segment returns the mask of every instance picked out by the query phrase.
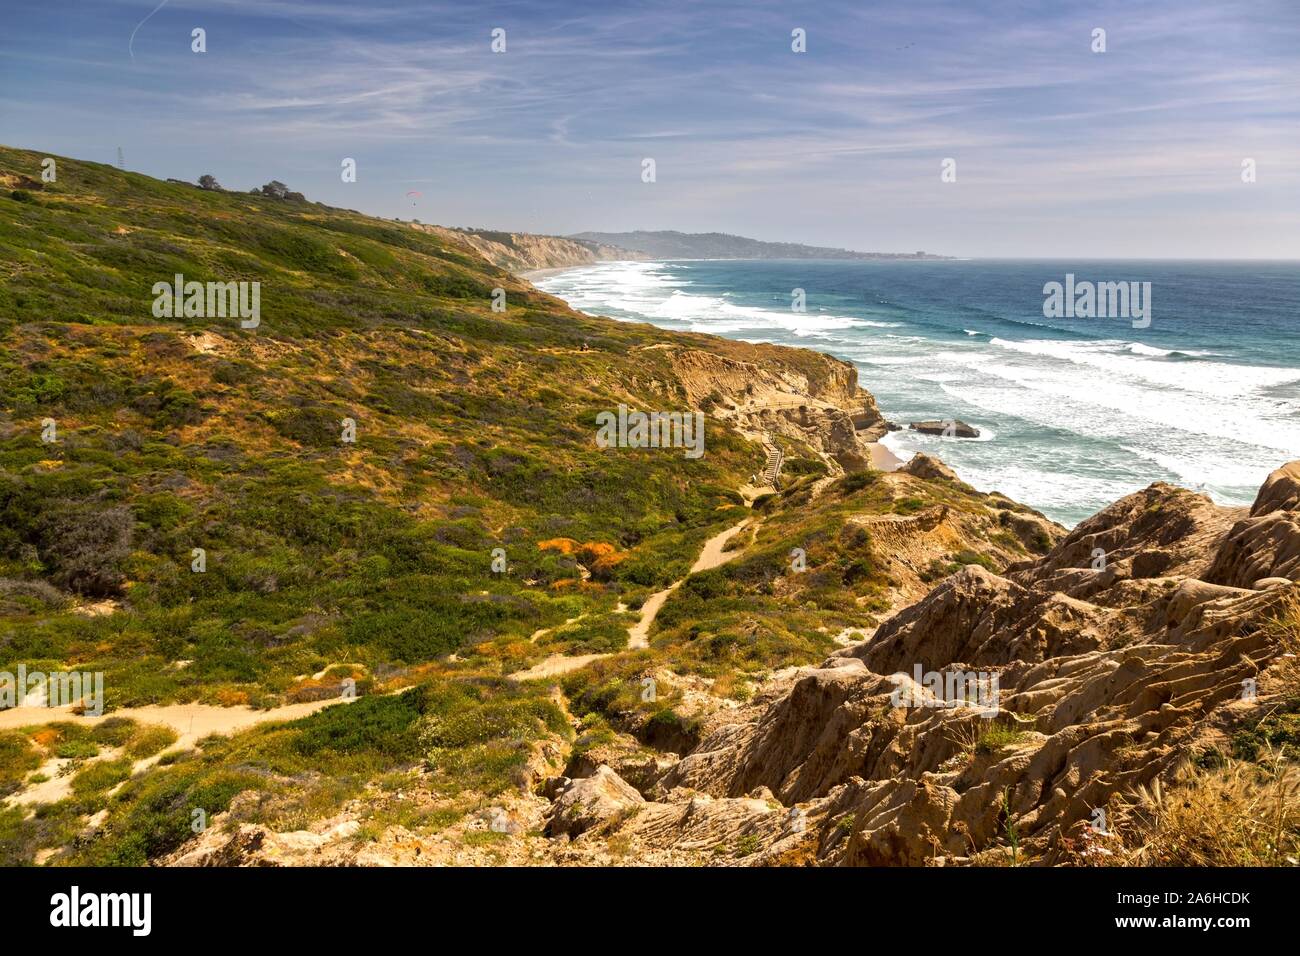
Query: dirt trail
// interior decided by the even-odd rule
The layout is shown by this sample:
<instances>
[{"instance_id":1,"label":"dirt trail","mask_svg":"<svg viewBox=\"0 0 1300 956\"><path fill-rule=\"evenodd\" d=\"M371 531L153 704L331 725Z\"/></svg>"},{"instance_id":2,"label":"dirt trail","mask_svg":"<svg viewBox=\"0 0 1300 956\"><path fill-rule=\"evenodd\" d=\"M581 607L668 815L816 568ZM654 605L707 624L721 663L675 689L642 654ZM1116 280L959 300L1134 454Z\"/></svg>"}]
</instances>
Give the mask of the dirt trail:
<instances>
[{"instance_id":1,"label":"dirt trail","mask_svg":"<svg viewBox=\"0 0 1300 956\"><path fill-rule=\"evenodd\" d=\"M633 649L649 647L648 636L650 628L667 598L682 584L685 578L673 583L669 588L656 592L647 598L641 607L641 619L629 629L628 648Z\"/></svg>"},{"instance_id":2,"label":"dirt trail","mask_svg":"<svg viewBox=\"0 0 1300 956\"><path fill-rule=\"evenodd\" d=\"M751 518L746 518L736 525L724 530L706 541L697 559L690 569L688 575L718 567L739 555L739 551L725 552L724 548L729 540L749 525ZM649 647L648 634L653 623L667 599L687 579L681 578L668 588L652 594L642 605L640 620L629 629L628 649Z\"/></svg>"},{"instance_id":3,"label":"dirt trail","mask_svg":"<svg viewBox=\"0 0 1300 956\"><path fill-rule=\"evenodd\" d=\"M751 524L752 518L747 518L707 540L687 576L721 566L739 555L739 551L726 552L724 548L728 541ZM612 655L606 654L571 655L553 655L527 669L508 675L513 680L531 680L554 676L582 667L591 662ZM629 629L628 650L649 647L648 634L660 610L670 595L685 581L685 576L667 588L649 596L641 607L641 618Z\"/></svg>"},{"instance_id":4,"label":"dirt trail","mask_svg":"<svg viewBox=\"0 0 1300 956\"><path fill-rule=\"evenodd\" d=\"M610 654L593 654L569 656L557 654L546 658L532 667L509 675L510 679L519 681L530 680L559 675L582 667L595 660L611 656Z\"/></svg>"},{"instance_id":5,"label":"dirt trail","mask_svg":"<svg viewBox=\"0 0 1300 956\"><path fill-rule=\"evenodd\" d=\"M713 569L733 559L739 555L739 551L724 551L725 545L737 534L748 526L752 519L747 518L706 541L697 560L690 569L690 574Z\"/></svg>"},{"instance_id":6,"label":"dirt trail","mask_svg":"<svg viewBox=\"0 0 1300 956\"><path fill-rule=\"evenodd\" d=\"M152 705L133 708L122 708L97 716L82 716L74 713L71 705L63 707L23 706L0 711L0 731L63 721L93 725L114 717L130 718L140 723L167 726L177 734L177 741L158 754L135 762L131 771L133 775L158 762L164 752L193 748L199 739L212 734L228 735L264 722L292 720L307 716L327 706L351 701L343 698L297 703L262 711L246 707L226 707L196 704ZM48 778L7 797L9 804L28 806L43 803L53 803L70 795L72 776L59 774L72 760L52 757L37 770ZM120 751L111 749L88 762L119 756Z\"/></svg>"},{"instance_id":7,"label":"dirt trail","mask_svg":"<svg viewBox=\"0 0 1300 956\"><path fill-rule=\"evenodd\" d=\"M133 708L120 708L96 717L75 715L70 707L18 707L0 711L0 729L12 729L64 720L93 725L111 717L126 717L145 724L159 724L167 726L177 733L178 739L171 749L178 747L192 747L197 740L210 734L229 734L264 722L298 719L330 705L345 702L342 698L291 704L268 710L257 710L247 707L226 707L198 704L151 705Z\"/></svg>"}]
</instances>

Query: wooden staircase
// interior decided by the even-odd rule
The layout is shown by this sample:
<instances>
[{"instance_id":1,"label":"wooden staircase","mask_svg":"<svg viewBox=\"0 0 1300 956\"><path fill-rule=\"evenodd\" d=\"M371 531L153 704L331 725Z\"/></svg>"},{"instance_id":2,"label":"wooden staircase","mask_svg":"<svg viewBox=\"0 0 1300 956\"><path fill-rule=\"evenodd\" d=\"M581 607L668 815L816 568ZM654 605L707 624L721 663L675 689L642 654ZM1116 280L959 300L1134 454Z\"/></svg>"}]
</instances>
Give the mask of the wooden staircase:
<instances>
[{"instance_id":1,"label":"wooden staircase","mask_svg":"<svg viewBox=\"0 0 1300 956\"><path fill-rule=\"evenodd\" d=\"M780 472L784 459L783 452L774 444L770 440L764 439L763 444L767 454L766 461L761 476L763 483L772 487L779 487L778 482Z\"/></svg>"}]
</instances>

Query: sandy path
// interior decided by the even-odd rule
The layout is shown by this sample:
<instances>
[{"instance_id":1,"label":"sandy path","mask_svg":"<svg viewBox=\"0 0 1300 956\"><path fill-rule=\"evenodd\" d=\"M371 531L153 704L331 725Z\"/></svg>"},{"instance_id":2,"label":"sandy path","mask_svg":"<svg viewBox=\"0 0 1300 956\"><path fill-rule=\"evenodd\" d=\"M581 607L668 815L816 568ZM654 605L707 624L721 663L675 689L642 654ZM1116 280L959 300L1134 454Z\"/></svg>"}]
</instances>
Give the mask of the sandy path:
<instances>
[{"instance_id":1,"label":"sandy path","mask_svg":"<svg viewBox=\"0 0 1300 956\"><path fill-rule=\"evenodd\" d=\"M178 735L177 741L151 757L135 762L131 771L132 775L156 763L165 752L193 748L198 740L211 734L228 735L262 723L299 719L330 705L351 701L341 698L291 704L261 712L248 707L225 707L197 704L155 705L133 708L123 708L98 716L78 716L70 707L23 706L0 711L0 729L14 729L62 721L93 725L112 717L130 718L142 724L166 725ZM72 775L60 776L59 771L72 761L61 758L52 758L37 770L49 779L25 788L7 798L9 804L30 806L42 803L54 803L70 795ZM86 763L117 757L121 751L110 748Z\"/></svg>"},{"instance_id":2,"label":"sandy path","mask_svg":"<svg viewBox=\"0 0 1300 956\"><path fill-rule=\"evenodd\" d=\"M724 530L706 541L698 558L689 570L688 575L719 567L738 556L740 551L725 552L724 548L729 540L749 525L751 519L747 518L736 525ZM651 595L642 605L640 620L629 629L629 649L649 647L648 633L660 610L670 595L684 582L684 577L667 588Z\"/></svg>"},{"instance_id":3,"label":"sandy path","mask_svg":"<svg viewBox=\"0 0 1300 956\"><path fill-rule=\"evenodd\" d=\"M264 722L295 720L337 703L346 702L342 697L324 700L290 704L269 710L257 710L247 707L225 707L197 704L151 705L134 708L121 708L97 717L79 716L72 713L71 707L18 707L0 711L0 729L11 729L60 721L69 721L93 725L111 717L126 717L145 724L159 724L167 726L177 733L179 740L169 749L194 746L196 741L210 734L229 734Z\"/></svg>"},{"instance_id":4,"label":"sandy path","mask_svg":"<svg viewBox=\"0 0 1300 956\"><path fill-rule=\"evenodd\" d=\"M509 675L510 679L520 681L539 679L559 675L582 667L596 660L611 656L610 654L595 654L568 656L556 654L546 658L532 667Z\"/></svg>"},{"instance_id":5,"label":"sandy path","mask_svg":"<svg viewBox=\"0 0 1300 956\"><path fill-rule=\"evenodd\" d=\"M676 582L666 589L656 592L646 599L641 608L641 619L629 629L628 649L635 649L649 647L648 634L650 628L666 600L682 583L683 579Z\"/></svg>"},{"instance_id":6,"label":"sandy path","mask_svg":"<svg viewBox=\"0 0 1300 956\"><path fill-rule=\"evenodd\" d=\"M738 556L740 551L724 552L725 545L737 534L749 525L751 519L747 518L736 525L729 528L709 539L705 543L698 558L688 572L692 574L718 567Z\"/></svg>"}]
</instances>

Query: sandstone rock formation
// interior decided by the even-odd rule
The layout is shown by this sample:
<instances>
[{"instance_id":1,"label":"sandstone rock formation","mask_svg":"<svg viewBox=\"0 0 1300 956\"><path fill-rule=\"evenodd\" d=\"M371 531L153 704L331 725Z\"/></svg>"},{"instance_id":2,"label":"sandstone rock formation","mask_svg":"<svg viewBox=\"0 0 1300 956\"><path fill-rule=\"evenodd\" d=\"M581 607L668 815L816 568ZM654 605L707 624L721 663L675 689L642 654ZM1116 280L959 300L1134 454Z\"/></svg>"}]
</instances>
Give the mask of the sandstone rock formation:
<instances>
[{"instance_id":1,"label":"sandstone rock formation","mask_svg":"<svg viewBox=\"0 0 1300 956\"><path fill-rule=\"evenodd\" d=\"M923 453L916 453L908 462L898 470L923 479L932 480L936 479L960 482L959 478L955 472L940 460Z\"/></svg>"},{"instance_id":2,"label":"sandstone rock formation","mask_svg":"<svg viewBox=\"0 0 1300 956\"><path fill-rule=\"evenodd\" d=\"M601 244L556 236L449 228L442 226L415 223L412 228L431 233L472 250L498 266L516 273L544 269L580 266L608 260L635 260L649 258L640 253Z\"/></svg>"},{"instance_id":3,"label":"sandstone rock formation","mask_svg":"<svg viewBox=\"0 0 1300 956\"><path fill-rule=\"evenodd\" d=\"M633 812L645 802L640 793L624 781L610 767L601 765L588 777L571 780L561 788L552 806L546 830L547 835L554 836L565 834L575 836L593 828L603 826L615 821L622 815Z\"/></svg>"},{"instance_id":4,"label":"sandstone rock formation","mask_svg":"<svg viewBox=\"0 0 1300 956\"><path fill-rule=\"evenodd\" d=\"M920 864L968 859L1016 834L1023 850L1051 862L1064 834L1139 785L1170 777L1179 764L1243 721L1263 714L1283 691L1274 672L1283 650L1269 623L1288 595L1295 597L1300 472L1293 463L1273 474L1250 510L1218 507L1204 497L1160 483L1133 494L1080 525L1047 556L999 575L972 564L942 583L922 601L890 618L870 640L798 675L786 692L758 700L751 713L715 730L659 780L652 795L669 803L681 791L732 799L766 787L784 807L805 806L816 861L823 864ZM999 680L997 716L984 716L973 706L896 706L897 694L917 667L926 672L977 672ZM1258 685L1258 697L1242 691Z\"/></svg>"},{"instance_id":5,"label":"sandstone rock formation","mask_svg":"<svg viewBox=\"0 0 1300 956\"><path fill-rule=\"evenodd\" d=\"M810 447L848 472L869 468L871 460L868 443L879 439L886 426L872 395L858 384L856 367L824 354L771 346L754 346L745 353L722 348L708 352L696 349L675 349L672 354L673 366L686 391L687 402L735 424L738 429L758 440L769 434L784 435Z\"/></svg>"}]
</instances>

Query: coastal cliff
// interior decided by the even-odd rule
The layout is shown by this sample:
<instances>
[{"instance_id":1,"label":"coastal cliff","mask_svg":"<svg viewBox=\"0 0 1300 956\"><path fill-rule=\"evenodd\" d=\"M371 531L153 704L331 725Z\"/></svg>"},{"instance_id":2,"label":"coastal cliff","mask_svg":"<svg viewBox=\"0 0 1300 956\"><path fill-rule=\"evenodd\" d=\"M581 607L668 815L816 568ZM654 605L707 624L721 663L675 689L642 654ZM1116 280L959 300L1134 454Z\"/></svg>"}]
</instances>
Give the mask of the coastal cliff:
<instances>
[{"instance_id":1,"label":"coastal cliff","mask_svg":"<svg viewBox=\"0 0 1300 956\"><path fill-rule=\"evenodd\" d=\"M495 265L517 274L537 270L581 266L609 260L634 260L650 258L644 254L599 242L554 236L487 230L475 230L414 223L412 228L435 235L443 239L472 250Z\"/></svg>"},{"instance_id":2,"label":"coastal cliff","mask_svg":"<svg viewBox=\"0 0 1300 956\"><path fill-rule=\"evenodd\" d=\"M810 353L757 344L744 349L707 351L694 348L673 349L670 353L673 367L688 400L694 407L708 407L712 414L736 427L741 433L761 439L765 435L782 435L826 458L836 472L864 470L872 465L869 444L885 433L885 422L869 392L859 386L855 366L821 353Z\"/></svg>"}]
</instances>

